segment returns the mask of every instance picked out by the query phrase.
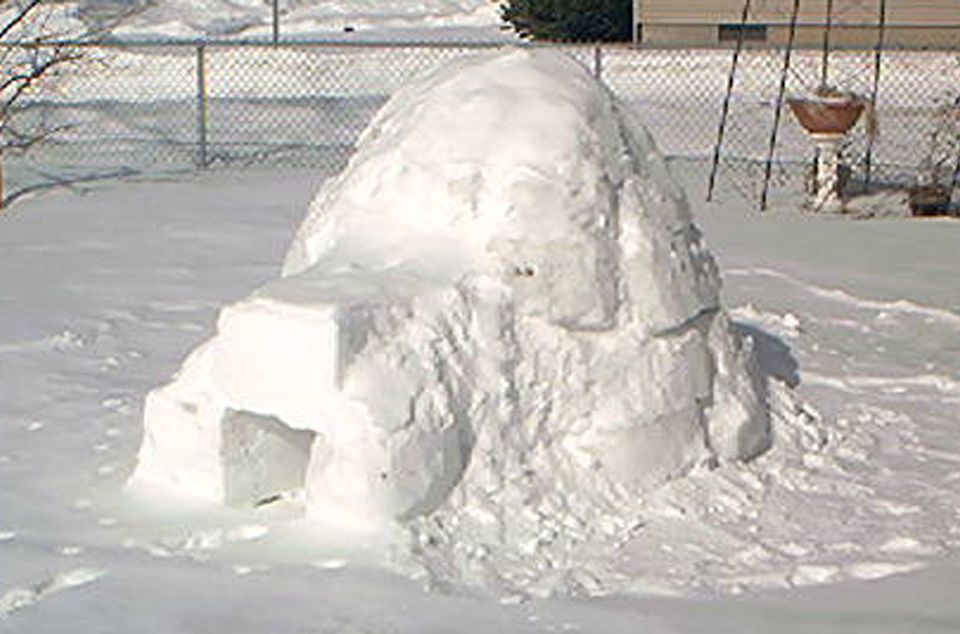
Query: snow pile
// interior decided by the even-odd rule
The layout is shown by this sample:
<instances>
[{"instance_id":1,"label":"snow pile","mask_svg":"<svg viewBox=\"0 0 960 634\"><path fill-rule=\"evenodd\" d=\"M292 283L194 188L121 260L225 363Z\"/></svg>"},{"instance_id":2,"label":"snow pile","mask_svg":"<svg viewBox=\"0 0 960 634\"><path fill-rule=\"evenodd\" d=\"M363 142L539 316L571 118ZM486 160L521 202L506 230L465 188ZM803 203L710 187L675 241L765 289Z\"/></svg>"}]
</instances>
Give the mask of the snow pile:
<instances>
[{"instance_id":1,"label":"snow pile","mask_svg":"<svg viewBox=\"0 0 960 634\"><path fill-rule=\"evenodd\" d=\"M327 33L341 33L348 28L363 31L380 31L441 28L482 29L496 34L499 23L499 3L488 0L361 0L279 0L280 27L284 37L298 37ZM159 0L151 2L138 2L139 11L121 23L114 31L117 36L190 38L203 37L268 37L272 31L272 3L264 0ZM102 5L109 5L117 0L85 0L80 3L82 12L92 13Z\"/></svg>"},{"instance_id":2,"label":"snow pile","mask_svg":"<svg viewBox=\"0 0 960 634\"><path fill-rule=\"evenodd\" d=\"M352 531L371 531L401 524L414 538L400 560L439 581L548 593L590 591L603 580L590 566L636 530L636 509L644 493L699 466L753 457L770 446L769 426L757 373L719 305L717 269L645 128L578 65L557 52L518 50L464 60L398 93L373 121L347 171L321 189L287 256L283 276L221 312L217 335L193 353L174 382L148 395L144 439L134 480L241 506L257 506L304 491L308 517Z\"/></svg>"}]
</instances>

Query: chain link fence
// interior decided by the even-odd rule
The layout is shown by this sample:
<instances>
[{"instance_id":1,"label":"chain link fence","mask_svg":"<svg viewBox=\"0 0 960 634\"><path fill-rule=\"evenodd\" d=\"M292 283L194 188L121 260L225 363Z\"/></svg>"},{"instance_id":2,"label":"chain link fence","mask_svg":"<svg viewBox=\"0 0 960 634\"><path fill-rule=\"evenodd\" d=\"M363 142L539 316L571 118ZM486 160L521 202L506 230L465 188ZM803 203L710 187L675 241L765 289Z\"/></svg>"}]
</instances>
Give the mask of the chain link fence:
<instances>
[{"instance_id":1,"label":"chain link fence","mask_svg":"<svg viewBox=\"0 0 960 634\"><path fill-rule=\"evenodd\" d=\"M89 48L85 67L62 78L53 89L35 95L20 115L39 128L59 129L58 133L26 154L6 156L8 198L44 187L123 175L157 175L228 166L302 166L335 175L346 164L361 132L381 105L407 81L461 57L489 54L496 45L254 44L144 44ZM662 49L603 46L569 46L559 48L582 63L618 96L639 111L667 156L709 160L719 146L720 179L751 199L756 199L774 138L772 161L775 188L802 177L813 154L813 146L779 100L781 79L785 77L787 94L815 88L821 77L821 54L808 50L793 51L787 72L783 48L755 48L742 51L732 87L723 139L717 138L734 54L728 49ZM862 123L850 137L845 155L857 182L909 185L924 177L955 185L960 147L960 51L884 51L878 61L874 51L843 50L830 54L829 83L870 97L876 85L880 136L870 140ZM775 134L776 109L784 108Z\"/></svg>"}]
</instances>

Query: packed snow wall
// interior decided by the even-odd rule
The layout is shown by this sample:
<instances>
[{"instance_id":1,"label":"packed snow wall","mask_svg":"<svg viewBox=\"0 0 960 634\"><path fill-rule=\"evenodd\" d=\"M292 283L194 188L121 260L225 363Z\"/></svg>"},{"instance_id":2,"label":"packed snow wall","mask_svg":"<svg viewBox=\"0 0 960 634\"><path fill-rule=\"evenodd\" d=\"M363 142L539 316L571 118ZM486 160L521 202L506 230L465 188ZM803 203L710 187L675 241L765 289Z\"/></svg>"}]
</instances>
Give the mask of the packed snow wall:
<instances>
[{"instance_id":1,"label":"packed snow wall","mask_svg":"<svg viewBox=\"0 0 960 634\"><path fill-rule=\"evenodd\" d=\"M553 516L614 522L619 505L699 465L752 458L771 444L760 379L720 305L718 270L691 218L686 202L643 126L579 65L555 51L512 50L461 61L401 91L387 103L365 133L346 172L322 186L289 251L281 277L221 311L216 335L192 353L173 382L151 392L146 401L144 438L133 483L167 487L201 498L252 507L303 490L307 515L351 530L416 524L433 515L457 518L476 542L520 543L536 527L522 526L522 506L549 500Z\"/></svg>"}]
</instances>

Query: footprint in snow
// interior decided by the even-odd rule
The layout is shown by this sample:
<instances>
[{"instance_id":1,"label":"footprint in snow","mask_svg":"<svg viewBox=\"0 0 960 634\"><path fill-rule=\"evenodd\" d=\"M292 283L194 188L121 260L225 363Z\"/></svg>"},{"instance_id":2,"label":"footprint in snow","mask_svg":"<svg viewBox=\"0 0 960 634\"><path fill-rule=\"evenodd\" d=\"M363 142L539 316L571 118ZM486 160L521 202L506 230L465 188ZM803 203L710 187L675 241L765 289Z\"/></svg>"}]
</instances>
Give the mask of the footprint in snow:
<instances>
[{"instance_id":1,"label":"footprint in snow","mask_svg":"<svg viewBox=\"0 0 960 634\"><path fill-rule=\"evenodd\" d=\"M905 562L901 563L885 562L860 562L845 566L845 572L851 577L859 580L868 581L872 581L899 574L904 574L918 570L924 567L923 563L915 562Z\"/></svg>"},{"instance_id":2,"label":"footprint in snow","mask_svg":"<svg viewBox=\"0 0 960 634\"><path fill-rule=\"evenodd\" d=\"M825 584L836 580L840 574L840 568L830 565L798 565L793 570L789 578L791 585L799 587Z\"/></svg>"},{"instance_id":3,"label":"footprint in snow","mask_svg":"<svg viewBox=\"0 0 960 634\"><path fill-rule=\"evenodd\" d=\"M173 557L174 553L164 547L150 541L144 541L134 538L128 538L123 541L123 547L127 549L135 549L142 550L154 558L165 559Z\"/></svg>"},{"instance_id":4,"label":"footprint in snow","mask_svg":"<svg viewBox=\"0 0 960 634\"><path fill-rule=\"evenodd\" d=\"M0 531L0 543L11 541L16 538L16 533L13 531Z\"/></svg>"},{"instance_id":5,"label":"footprint in snow","mask_svg":"<svg viewBox=\"0 0 960 634\"><path fill-rule=\"evenodd\" d=\"M311 563L311 566L320 570L329 571L344 569L349 563L344 559L334 558L326 558L317 560Z\"/></svg>"},{"instance_id":6,"label":"footprint in snow","mask_svg":"<svg viewBox=\"0 0 960 634\"><path fill-rule=\"evenodd\" d=\"M126 414L131 411L131 407L126 397L109 397L101 400L101 405L105 408L119 414Z\"/></svg>"},{"instance_id":7,"label":"footprint in snow","mask_svg":"<svg viewBox=\"0 0 960 634\"><path fill-rule=\"evenodd\" d=\"M862 552L863 548L861 545L851 542L838 542L826 546L826 549L831 552L846 554L854 554Z\"/></svg>"},{"instance_id":8,"label":"footprint in snow","mask_svg":"<svg viewBox=\"0 0 960 634\"><path fill-rule=\"evenodd\" d=\"M255 573L261 573L270 571L270 567L262 564L256 565L248 565L239 564L231 566L232 572L237 576L246 576Z\"/></svg>"},{"instance_id":9,"label":"footprint in snow","mask_svg":"<svg viewBox=\"0 0 960 634\"><path fill-rule=\"evenodd\" d=\"M30 586L15 587L5 592L0 598L0 621L18 611L31 606L48 597L61 591L86 585L98 580L107 574L105 570L91 568L78 568L60 573Z\"/></svg>"},{"instance_id":10,"label":"footprint in snow","mask_svg":"<svg viewBox=\"0 0 960 634\"><path fill-rule=\"evenodd\" d=\"M875 501L872 505L877 511L891 516L898 517L919 513L922 509L918 506L906 503L902 503L891 500L880 499Z\"/></svg>"},{"instance_id":11,"label":"footprint in snow","mask_svg":"<svg viewBox=\"0 0 960 634\"><path fill-rule=\"evenodd\" d=\"M119 370L122 366L121 360L115 356L109 356L102 359L100 369L105 372L114 371Z\"/></svg>"},{"instance_id":12,"label":"footprint in snow","mask_svg":"<svg viewBox=\"0 0 960 634\"><path fill-rule=\"evenodd\" d=\"M226 544L246 542L258 540L269 534L269 528L262 525L250 524L229 529L215 528L193 532L184 539L166 544L176 549L189 552L194 551L208 551L218 549Z\"/></svg>"},{"instance_id":13,"label":"footprint in snow","mask_svg":"<svg viewBox=\"0 0 960 634\"><path fill-rule=\"evenodd\" d=\"M881 552L890 553L916 555L921 556L936 554L939 550L936 546L924 543L910 536L897 536L890 539L878 548Z\"/></svg>"},{"instance_id":14,"label":"footprint in snow","mask_svg":"<svg viewBox=\"0 0 960 634\"><path fill-rule=\"evenodd\" d=\"M203 561L209 558L209 553L226 545L259 540L269 535L269 527L252 524L235 527L231 529L215 528L195 531L183 537L163 539L157 542L132 538L126 539L123 544L125 548L141 550L156 558L165 559L180 555L185 555L196 560ZM234 571L238 576L266 570L266 566L253 566L237 565Z\"/></svg>"}]
</instances>

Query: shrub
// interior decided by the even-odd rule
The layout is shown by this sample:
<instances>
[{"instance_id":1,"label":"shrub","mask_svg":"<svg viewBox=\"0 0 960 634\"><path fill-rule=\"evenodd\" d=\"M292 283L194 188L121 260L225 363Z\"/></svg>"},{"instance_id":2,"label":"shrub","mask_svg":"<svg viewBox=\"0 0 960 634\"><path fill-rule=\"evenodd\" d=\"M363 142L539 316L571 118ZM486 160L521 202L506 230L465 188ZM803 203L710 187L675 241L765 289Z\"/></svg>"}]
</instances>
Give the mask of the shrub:
<instances>
[{"instance_id":1,"label":"shrub","mask_svg":"<svg viewBox=\"0 0 960 634\"><path fill-rule=\"evenodd\" d=\"M632 37L632 0L508 0L503 3L501 16L523 37L549 41L598 42L603 41L629 41Z\"/></svg>"}]
</instances>

